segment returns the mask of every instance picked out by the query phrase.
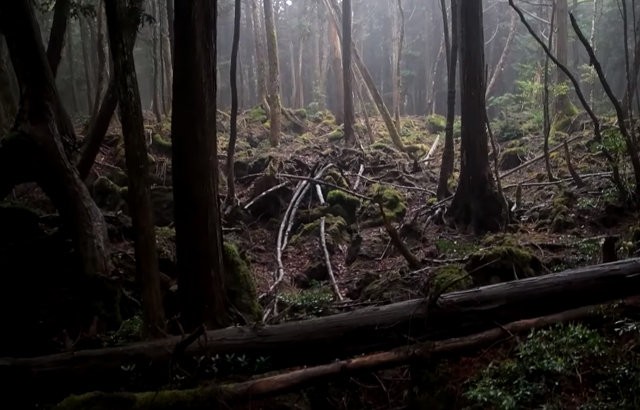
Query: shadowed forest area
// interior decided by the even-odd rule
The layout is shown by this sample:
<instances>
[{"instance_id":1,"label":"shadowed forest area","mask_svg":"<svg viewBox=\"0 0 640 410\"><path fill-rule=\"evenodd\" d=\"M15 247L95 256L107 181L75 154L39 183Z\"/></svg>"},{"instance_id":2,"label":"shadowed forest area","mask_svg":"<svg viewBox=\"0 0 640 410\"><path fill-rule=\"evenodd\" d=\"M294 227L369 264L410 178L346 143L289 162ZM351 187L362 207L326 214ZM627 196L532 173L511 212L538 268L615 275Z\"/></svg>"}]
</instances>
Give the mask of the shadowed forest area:
<instances>
[{"instance_id":1,"label":"shadowed forest area","mask_svg":"<svg viewBox=\"0 0 640 410\"><path fill-rule=\"evenodd\" d=\"M7 0L0 2L0 321L0 383L6 408L17 409L640 409L640 122L640 5L631 0Z\"/></svg>"}]
</instances>

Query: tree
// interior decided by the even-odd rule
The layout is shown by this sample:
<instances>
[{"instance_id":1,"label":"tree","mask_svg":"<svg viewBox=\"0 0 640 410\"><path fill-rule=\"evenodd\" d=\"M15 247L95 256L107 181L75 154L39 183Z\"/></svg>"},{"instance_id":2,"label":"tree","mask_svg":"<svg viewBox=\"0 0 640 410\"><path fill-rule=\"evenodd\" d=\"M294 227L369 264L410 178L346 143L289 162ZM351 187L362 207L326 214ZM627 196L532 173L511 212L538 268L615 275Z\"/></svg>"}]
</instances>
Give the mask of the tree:
<instances>
[{"instance_id":1,"label":"tree","mask_svg":"<svg viewBox=\"0 0 640 410\"><path fill-rule=\"evenodd\" d=\"M455 115L456 77L458 54L458 21L459 15L458 0L451 0L451 35L449 40L445 2L441 0L444 30L445 47L447 51L447 114L445 128L445 139L440 172L437 190L437 197L441 200L450 195L449 186L449 179L453 173L454 163L454 145L453 130Z\"/></svg>"},{"instance_id":2,"label":"tree","mask_svg":"<svg viewBox=\"0 0 640 410\"><path fill-rule=\"evenodd\" d=\"M230 119L230 134L227 152L226 170L227 182L227 190L226 205L231 206L236 203L235 184L234 159L235 149L237 137L238 96L237 79L237 72L238 52L240 36L241 4L241 0L235 0L234 29L232 51L230 66L230 74L231 96L232 99Z\"/></svg>"},{"instance_id":3,"label":"tree","mask_svg":"<svg viewBox=\"0 0 640 410\"><path fill-rule=\"evenodd\" d=\"M203 323L215 327L222 327L229 323L228 306L225 288L221 224L218 199L218 169L216 129L216 61L216 1L176 1L175 5L174 26L175 40L172 122L172 154L177 260L179 275L178 282L181 304L181 319L184 327L188 332Z\"/></svg>"},{"instance_id":4,"label":"tree","mask_svg":"<svg viewBox=\"0 0 640 410\"><path fill-rule=\"evenodd\" d=\"M556 0L556 13L555 13L557 32L555 38L555 45L556 57L560 63L567 66L568 56L568 7L567 0ZM556 96L554 105L556 116L560 118L569 116L572 112L573 108L567 92L560 91ZM556 75L556 86L567 85L567 79L561 69L557 68Z\"/></svg>"},{"instance_id":5,"label":"tree","mask_svg":"<svg viewBox=\"0 0 640 410\"><path fill-rule=\"evenodd\" d=\"M65 132L57 119L57 115L67 115L61 104L41 38L40 30L35 18L32 2L28 0L16 0L8 2L0 2L0 29L5 37L20 90L20 104L11 134L0 141L0 199L6 196L14 185L24 182L36 181L50 198L58 210L69 232L79 257L83 273L90 275L108 275L110 271L107 247L107 233L103 217L65 153L61 133Z\"/></svg>"},{"instance_id":6,"label":"tree","mask_svg":"<svg viewBox=\"0 0 640 410\"><path fill-rule=\"evenodd\" d=\"M461 169L460 180L449 211L455 223L463 227L471 226L476 233L498 230L502 224L503 203L495 189L491 172L489 166L486 123L484 59L484 46L482 12L482 0L465 0L464 7L460 7L460 52L461 96Z\"/></svg>"},{"instance_id":7,"label":"tree","mask_svg":"<svg viewBox=\"0 0 640 410\"><path fill-rule=\"evenodd\" d=\"M270 141L272 146L278 146L281 130L281 108L280 91L279 68L277 39L273 11L272 0L263 0L266 36L267 40L268 68L268 75L269 79L268 83L267 98L269 106L270 116Z\"/></svg>"},{"instance_id":8,"label":"tree","mask_svg":"<svg viewBox=\"0 0 640 410\"><path fill-rule=\"evenodd\" d=\"M355 145L355 138L353 125L354 121L354 106L353 101L352 78L353 78L352 71L351 57L352 43L352 21L351 0L343 0L342 5L343 26L342 49L342 67L344 91L344 132L345 144L351 146Z\"/></svg>"},{"instance_id":9,"label":"tree","mask_svg":"<svg viewBox=\"0 0 640 410\"><path fill-rule=\"evenodd\" d=\"M135 247L136 272L142 289L143 309L146 333L151 336L159 335L164 328L164 312L160 290L157 253L149 183L149 166L144 132L142 111L134 60L133 56L132 31L138 28L142 14L142 0L114 0L105 2L108 33L113 63L113 75L115 79L125 148L125 156L129 186L128 192L130 213L135 234Z\"/></svg>"}]
</instances>

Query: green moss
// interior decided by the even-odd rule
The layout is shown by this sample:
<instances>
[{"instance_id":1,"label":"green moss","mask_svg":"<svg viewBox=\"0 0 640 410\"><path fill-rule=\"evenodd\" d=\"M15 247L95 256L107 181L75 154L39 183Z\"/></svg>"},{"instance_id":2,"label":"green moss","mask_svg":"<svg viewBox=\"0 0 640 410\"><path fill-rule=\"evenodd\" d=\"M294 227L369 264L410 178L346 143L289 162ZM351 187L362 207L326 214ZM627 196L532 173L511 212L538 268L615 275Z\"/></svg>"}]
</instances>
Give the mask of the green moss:
<instances>
[{"instance_id":1,"label":"green moss","mask_svg":"<svg viewBox=\"0 0 640 410\"><path fill-rule=\"evenodd\" d=\"M302 108L300 108L295 110L294 109L293 114L297 117L298 117L302 119L306 119L307 117L307 113L306 109Z\"/></svg>"},{"instance_id":2,"label":"green moss","mask_svg":"<svg viewBox=\"0 0 640 410\"><path fill-rule=\"evenodd\" d=\"M232 306L248 321L259 321L261 317L261 309L258 303L256 288L252 273L249 266L248 261L242 258L236 246L228 242L224 242L224 262L226 270L226 278L227 294Z\"/></svg>"},{"instance_id":3,"label":"green moss","mask_svg":"<svg viewBox=\"0 0 640 410\"><path fill-rule=\"evenodd\" d=\"M384 212L387 218L391 220L399 220L403 218L406 213L406 204L404 196L401 192L392 187L375 184L369 189L375 202L382 202Z\"/></svg>"},{"instance_id":4,"label":"green moss","mask_svg":"<svg viewBox=\"0 0 640 410\"><path fill-rule=\"evenodd\" d=\"M502 170L508 170L514 168L523 163L526 159L527 152L525 148L521 146L517 146L515 147L508 148L501 152L499 163L499 168Z\"/></svg>"},{"instance_id":5,"label":"green moss","mask_svg":"<svg viewBox=\"0 0 640 410\"><path fill-rule=\"evenodd\" d=\"M278 295L278 299L284 306L286 313L286 318L290 320L321 316L330 312L330 308L334 298L333 292L327 285L317 285L307 289L284 292Z\"/></svg>"},{"instance_id":6,"label":"green moss","mask_svg":"<svg viewBox=\"0 0 640 410\"><path fill-rule=\"evenodd\" d=\"M349 223L355 222L357 212L361 205L360 199L352 195L340 190L332 190L328 192L326 200L328 204L335 206L340 206L345 212L344 219Z\"/></svg>"},{"instance_id":7,"label":"green moss","mask_svg":"<svg viewBox=\"0 0 640 410\"><path fill-rule=\"evenodd\" d=\"M262 106L259 105L252 108L245 113L246 119L247 117L248 122L257 123L264 123L268 120L267 115L265 111L262 107Z\"/></svg>"},{"instance_id":8,"label":"green moss","mask_svg":"<svg viewBox=\"0 0 640 410\"><path fill-rule=\"evenodd\" d=\"M433 134L444 132L446 124L446 119L444 116L437 114L431 114L426 117L426 130Z\"/></svg>"},{"instance_id":9,"label":"green moss","mask_svg":"<svg viewBox=\"0 0 640 410\"><path fill-rule=\"evenodd\" d=\"M482 249L470 256L465 268L472 278L475 285L480 286L530 277L541 274L545 270L540 260L524 248L516 246L494 246L494 247Z\"/></svg>"},{"instance_id":10,"label":"green moss","mask_svg":"<svg viewBox=\"0 0 640 410\"><path fill-rule=\"evenodd\" d=\"M348 227L349 225L342 216L327 215L325 218L325 233L329 242L334 244L337 243L345 243L349 241ZM303 225L298 233L292 237L291 242L293 243L297 241L302 237L312 235L319 236L321 219L318 219L314 221Z\"/></svg>"},{"instance_id":11,"label":"green moss","mask_svg":"<svg viewBox=\"0 0 640 410\"><path fill-rule=\"evenodd\" d=\"M424 144L412 144L410 145L405 145L405 151L410 157L415 158L419 158L424 156L428 153L429 147L428 147Z\"/></svg>"},{"instance_id":12,"label":"green moss","mask_svg":"<svg viewBox=\"0 0 640 410\"><path fill-rule=\"evenodd\" d=\"M158 151L164 154L170 155L172 150L172 143L170 139L164 137L160 134L154 134L152 137L152 147Z\"/></svg>"},{"instance_id":13,"label":"green moss","mask_svg":"<svg viewBox=\"0 0 640 410\"><path fill-rule=\"evenodd\" d=\"M338 128L328 134L327 135L328 140L331 142L336 142L342 140L344 137L344 132L342 128Z\"/></svg>"},{"instance_id":14,"label":"green moss","mask_svg":"<svg viewBox=\"0 0 640 410\"><path fill-rule=\"evenodd\" d=\"M92 188L92 194L96 203L99 207L108 211L114 212L119 210L123 207L126 190L118 186L106 177L102 176L95 181Z\"/></svg>"},{"instance_id":15,"label":"green moss","mask_svg":"<svg viewBox=\"0 0 640 410\"><path fill-rule=\"evenodd\" d=\"M436 293L446 293L470 288L473 284L471 277L465 270L463 266L455 264L451 264L438 267L433 273L432 285Z\"/></svg>"}]
</instances>

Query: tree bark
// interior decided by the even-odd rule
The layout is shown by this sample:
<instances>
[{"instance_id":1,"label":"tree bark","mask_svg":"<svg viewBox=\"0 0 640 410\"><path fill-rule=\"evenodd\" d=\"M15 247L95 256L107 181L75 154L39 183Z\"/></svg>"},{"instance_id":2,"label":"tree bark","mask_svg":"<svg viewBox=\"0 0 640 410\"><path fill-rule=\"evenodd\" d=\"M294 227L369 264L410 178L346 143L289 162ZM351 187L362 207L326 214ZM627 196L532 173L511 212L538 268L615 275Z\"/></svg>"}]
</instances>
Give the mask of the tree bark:
<instances>
[{"instance_id":1,"label":"tree bark","mask_svg":"<svg viewBox=\"0 0 640 410\"><path fill-rule=\"evenodd\" d=\"M79 109L79 104L77 87L76 82L76 75L73 42L73 37L70 32L69 35L68 43L66 49L67 64L69 69L70 83L71 92L72 98L72 113L78 113ZM68 28L69 32L71 30L71 24L69 24Z\"/></svg>"},{"instance_id":2,"label":"tree bark","mask_svg":"<svg viewBox=\"0 0 640 410\"><path fill-rule=\"evenodd\" d=\"M96 50L97 61L96 66L97 74L96 89L94 99L94 106L91 118L94 122L100 108L98 101L101 101L105 83L107 76L107 51L105 50L106 46L104 35L104 13L103 0L99 0L97 5L98 9L96 19L97 17Z\"/></svg>"},{"instance_id":3,"label":"tree bark","mask_svg":"<svg viewBox=\"0 0 640 410\"><path fill-rule=\"evenodd\" d=\"M269 83L267 99L268 100L270 115L270 142L273 147L278 146L281 132L281 104L280 89L279 70L278 51L277 38L274 19L272 0L263 0L264 10L264 15L267 44Z\"/></svg>"},{"instance_id":4,"label":"tree bark","mask_svg":"<svg viewBox=\"0 0 640 410\"><path fill-rule=\"evenodd\" d=\"M442 1L443 22L445 33L445 44L448 58L447 65L447 114L445 128L445 139L442 157L441 166L437 190L437 197L441 200L450 196L449 185L449 180L453 174L454 166L454 141L453 130L455 118L456 82L456 77L458 54L458 39L459 35L458 28L459 11L458 4L458 0L451 0L451 28L450 45L448 40L446 8L443 0Z\"/></svg>"},{"instance_id":5,"label":"tree bark","mask_svg":"<svg viewBox=\"0 0 640 410\"><path fill-rule=\"evenodd\" d=\"M54 9L54 15L47 50L47 57L54 79L56 76L62 55L62 51L64 47L65 35L71 7L71 0L57 0Z\"/></svg>"},{"instance_id":6,"label":"tree bark","mask_svg":"<svg viewBox=\"0 0 640 410\"><path fill-rule=\"evenodd\" d=\"M568 62L568 7L567 0L556 0L556 24L557 32L555 38L556 53L555 54L559 62L566 66ZM571 114L572 109L570 100L567 92L557 94L554 104L554 109L556 116L565 117ZM561 69L557 68L556 73L556 85L567 84L567 78Z\"/></svg>"},{"instance_id":7,"label":"tree bark","mask_svg":"<svg viewBox=\"0 0 640 410\"><path fill-rule=\"evenodd\" d=\"M92 73L95 71L92 69L90 53L91 53L89 42L90 42L86 27L87 22L85 16L78 16L78 23L80 27L81 48L82 48L83 63L85 78L87 102L87 114L91 114L93 111L93 79Z\"/></svg>"},{"instance_id":8,"label":"tree bark","mask_svg":"<svg viewBox=\"0 0 640 410\"><path fill-rule=\"evenodd\" d=\"M186 331L191 331L204 322L210 327L220 327L229 324L229 308L225 290L221 225L218 198L218 168L216 130L216 81L213 75L216 65L216 2L188 2L180 1L175 3L175 40L172 127L172 151L177 260L179 275L178 281L181 304L181 321Z\"/></svg>"},{"instance_id":9,"label":"tree bark","mask_svg":"<svg viewBox=\"0 0 640 410\"><path fill-rule=\"evenodd\" d=\"M227 151L226 169L227 183L227 189L226 206L232 206L237 202L235 190L235 183L234 160L237 135L238 99L237 74L237 68L238 52L240 36L241 10L241 0L235 0L234 25L230 66L231 105L230 122L230 133Z\"/></svg>"},{"instance_id":10,"label":"tree bark","mask_svg":"<svg viewBox=\"0 0 640 410\"><path fill-rule=\"evenodd\" d=\"M159 22L157 6L157 0L151 0L151 13L156 21L153 25L151 30L152 34L151 44L152 64L152 70L153 74L152 81L152 89L153 111L158 123L162 122L162 99L160 95L162 87L161 83L161 79L163 75L162 70L162 62L160 54L160 49L161 45L159 37Z\"/></svg>"},{"instance_id":11,"label":"tree bark","mask_svg":"<svg viewBox=\"0 0 640 410\"><path fill-rule=\"evenodd\" d=\"M449 211L455 223L464 228L470 227L477 233L499 230L503 224L503 203L495 189L492 175L489 166L488 155L485 106L484 45L482 15L482 0L467 0L460 11L460 28L461 102L461 169L460 180Z\"/></svg>"},{"instance_id":12,"label":"tree bark","mask_svg":"<svg viewBox=\"0 0 640 410\"><path fill-rule=\"evenodd\" d=\"M15 80L15 75L8 56L4 36L0 35L0 109L2 112L2 118L0 118L0 140L9 129L13 124L13 123L18 106L16 95L13 91L13 83Z\"/></svg>"},{"instance_id":13,"label":"tree bark","mask_svg":"<svg viewBox=\"0 0 640 410\"><path fill-rule=\"evenodd\" d=\"M355 146L356 142L354 132L354 108L353 99L351 54L352 46L352 13L351 0L343 0L342 5L343 24L342 51L342 71L344 91L343 93L344 99L344 132L345 144L348 146Z\"/></svg>"},{"instance_id":14,"label":"tree bark","mask_svg":"<svg viewBox=\"0 0 640 410\"><path fill-rule=\"evenodd\" d=\"M269 326L255 327L237 327L208 331L183 350L186 355L221 355L240 352L247 355L268 355L278 365L311 364L350 355L375 351L427 340L433 341L444 340L480 332L518 320L535 318L585 306L604 303L635 295L640 284L640 258L569 270L558 273L445 294L431 305L424 299L411 300L383 306L368 307L345 313ZM46 386L53 390L62 385L66 389L79 383L110 380L120 383L116 375L121 373L120 365L134 360L138 363L153 363L161 366L171 359L175 346L183 340L182 335L155 341L138 343L112 348L78 351L47 356L21 359L8 358L0 359L0 373L7 380L21 386L27 377L32 386ZM312 359L308 353L315 352Z\"/></svg>"},{"instance_id":15,"label":"tree bark","mask_svg":"<svg viewBox=\"0 0 640 410\"><path fill-rule=\"evenodd\" d=\"M261 102L266 99L267 93L266 85L267 81L265 62L266 58L264 51L266 46L264 40L264 36L260 33L265 33L262 29L261 21L256 3L257 0L248 0L251 8L251 17L253 29L254 43L256 50L256 69L258 101Z\"/></svg>"},{"instance_id":16,"label":"tree bark","mask_svg":"<svg viewBox=\"0 0 640 410\"><path fill-rule=\"evenodd\" d=\"M149 181L149 169L145 136L144 132L142 111L133 55L132 30L137 30L143 9L141 0L130 1L126 0L105 1L107 25L113 65L113 74L116 84L125 148L125 155L128 177L129 206L135 236L134 247L138 280L142 289L143 311L146 336L160 336L164 328L164 310L160 291L158 265Z\"/></svg>"},{"instance_id":17,"label":"tree bark","mask_svg":"<svg viewBox=\"0 0 640 410\"><path fill-rule=\"evenodd\" d=\"M36 181L53 201L68 228L80 261L82 271L88 275L108 275L110 271L107 247L106 227L102 215L65 153L56 119L56 113L64 113L55 85L53 75L46 57L39 29L30 0L18 0L9 2L0 2L0 27L4 33L20 89L20 105L14 128L17 136L3 140L0 144L0 162L2 178L13 177L19 182ZM27 146L24 150L13 151L11 147ZM3 194L7 192L5 185Z\"/></svg>"},{"instance_id":18,"label":"tree bark","mask_svg":"<svg viewBox=\"0 0 640 410\"><path fill-rule=\"evenodd\" d=\"M344 123L344 114L345 110L344 103L345 99L344 92L345 88L344 83L344 75L341 75L342 71L342 51L341 42L337 26L335 25L331 25L328 31L329 41L331 49L331 62L333 73L335 76L336 81L335 86L335 106L334 115L336 124L340 125Z\"/></svg>"},{"instance_id":19,"label":"tree bark","mask_svg":"<svg viewBox=\"0 0 640 410\"><path fill-rule=\"evenodd\" d=\"M168 5L173 0L161 0L167 3L166 5L161 2L159 5L160 31L161 44L162 50L164 81L163 96L164 94L164 107L168 108L171 106L172 96L173 66L172 65L172 43L170 39L170 33L167 28L172 26L172 21L169 20L167 11L170 7ZM169 114L166 111L165 114Z\"/></svg>"}]
</instances>

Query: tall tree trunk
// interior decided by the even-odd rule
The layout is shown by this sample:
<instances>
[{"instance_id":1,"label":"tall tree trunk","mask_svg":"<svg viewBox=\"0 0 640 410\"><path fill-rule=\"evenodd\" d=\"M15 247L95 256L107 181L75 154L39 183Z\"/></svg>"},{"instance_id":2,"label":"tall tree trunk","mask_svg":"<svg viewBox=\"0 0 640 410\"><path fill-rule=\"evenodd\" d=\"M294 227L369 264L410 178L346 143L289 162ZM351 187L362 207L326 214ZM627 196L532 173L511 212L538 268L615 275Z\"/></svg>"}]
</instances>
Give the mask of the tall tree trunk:
<instances>
[{"instance_id":1,"label":"tall tree trunk","mask_svg":"<svg viewBox=\"0 0 640 410\"><path fill-rule=\"evenodd\" d=\"M76 80L75 60L74 55L73 37L71 34L71 24L69 24L68 29L69 33L67 46L65 49L66 51L67 63L69 70L71 94L72 98L72 112L76 114L79 110L79 104L77 87Z\"/></svg>"},{"instance_id":2,"label":"tall tree trunk","mask_svg":"<svg viewBox=\"0 0 640 410\"><path fill-rule=\"evenodd\" d=\"M7 51L4 37L0 32L0 108L2 111L3 116L0 120L0 140L4 135L12 126L18 107L17 95L14 92L12 83L15 81L15 74L11 65Z\"/></svg>"},{"instance_id":3,"label":"tall tree trunk","mask_svg":"<svg viewBox=\"0 0 640 410\"><path fill-rule=\"evenodd\" d=\"M270 116L270 141L272 146L278 146L281 132L281 106L280 91L279 68L277 39L273 11L272 0L263 0L264 8L265 32L266 30L268 60L269 84L267 97L269 106Z\"/></svg>"},{"instance_id":4,"label":"tall tree trunk","mask_svg":"<svg viewBox=\"0 0 640 410\"><path fill-rule=\"evenodd\" d=\"M251 17L253 29L254 43L256 50L256 65L257 87L258 100L261 102L267 98L267 89L266 87L267 81L266 57L264 53L265 47L265 38L263 34L265 32L262 28L261 20L258 9L256 5L257 0L248 0L251 8Z\"/></svg>"},{"instance_id":5,"label":"tall tree trunk","mask_svg":"<svg viewBox=\"0 0 640 410\"><path fill-rule=\"evenodd\" d=\"M516 29L515 29L517 18L517 14L512 11L508 35L504 46L499 59L490 77L485 94L485 98L489 98L494 88L497 81L498 76L503 70L506 60L508 54L510 50L512 41L515 35Z\"/></svg>"},{"instance_id":6,"label":"tall tree trunk","mask_svg":"<svg viewBox=\"0 0 640 410\"><path fill-rule=\"evenodd\" d=\"M173 175L179 292L182 305L182 324L188 332L203 323L212 326L222 327L229 323L229 307L225 291L221 224L218 202L218 163L216 151L216 82L213 73L216 66L216 2L205 2L177 1L175 5L175 38L172 128Z\"/></svg>"},{"instance_id":7,"label":"tall tree trunk","mask_svg":"<svg viewBox=\"0 0 640 410\"><path fill-rule=\"evenodd\" d=\"M289 100L289 106L292 108L300 108L296 105L297 87L297 75L296 64L295 51L294 40L293 37L289 43L289 59L290 57L289 66L290 72L291 92Z\"/></svg>"},{"instance_id":8,"label":"tall tree trunk","mask_svg":"<svg viewBox=\"0 0 640 410\"><path fill-rule=\"evenodd\" d=\"M55 5L53 21L50 33L47 51L47 58L54 78L56 77L57 71L61 60L63 47L71 8L71 0L57 0Z\"/></svg>"},{"instance_id":9,"label":"tall tree trunk","mask_svg":"<svg viewBox=\"0 0 640 410\"><path fill-rule=\"evenodd\" d=\"M344 94L344 76L340 75L342 71L342 61L340 39L337 26L331 25L328 31L329 39L332 55L331 63L333 72L336 79L335 88L335 107L334 114L336 122L339 125L344 123L344 103L345 99Z\"/></svg>"},{"instance_id":10,"label":"tall tree trunk","mask_svg":"<svg viewBox=\"0 0 640 410\"><path fill-rule=\"evenodd\" d=\"M297 91L296 96L296 106L301 108L305 106L304 95L304 79L303 75L304 71L303 61L305 38L306 37L302 36L298 39L298 50L296 72L296 87Z\"/></svg>"},{"instance_id":11,"label":"tall tree trunk","mask_svg":"<svg viewBox=\"0 0 640 410\"><path fill-rule=\"evenodd\" d=\"M556 22L557 32L555 38L556 53L555 54L559 62L566 66L568 61L568 9L567 0L556 0ZM565 117L571 114L572 110L572 105L567 91L556 95L554 104L556 116ZM556 68L556 85L567 84L567 78L560 68Z\"/></svg>"},{"instance_id":12,"label":"tall tree trunk","mask_svg":"<svg viewBox=\"0 0 640 410\"><path fill-rule=\"evenodd\" d=\"M447 80L447 113L445 129L445 139L440 172L437 190L437 195L438 199L443 199L451 195L450 194L448 183L450 178L453 173L454 163L454 145L453 130L455 115L456 85L456 75L458 55L458 39L459 35L458 26L459 13L458 0L451 0L451 36L450 47L447 47L448 51ZM443 1L443 19L445 30L445 42L448 43L446 8Z\"/></svg>"},{"instance_id":13,"label":"tall tree trunk","mask_svg":"<svg viewBox=\"0 0 640 410\"><path fill-rule=\"evenodd\" d=\"M162 61L159 55L160 46L158 22L157 0L151 0L151 13L156 21L152 27L152 39L151 43L152 65L153 74L152 83L152 88L153 110L155 116L158 123L162 122L162 100L160 96L161 84L161 79L162 75L161 68Z\"/></svg>"},{"instance_id":14,"label":"tall tree trunk","mask_svg":"<svg viewBox=\"0 0 640 410\"><path fill-rule=\"evenodd\" d=\"M164 4L165 1L167 4L172 2L172 0L162 0L159 6L160 20L160 30L164 75L164 105L167 110L171 106L172 96L172 82L173 78L172 55L172 44L170 40L170 33L168 29L173 22L169 20L167 11L169 6Z\"/></svg>"},{"instance_id":15,"label":"tall tree trunk","mask_svg":"<svg viewBox=\"0 0 640 410\"><path fill-rule=\"evenodd\" d=\"M321 8L319 2L315 2L315 11L312 22L313 26L312 28L313 44L313 70L312 101L318 103L320 108L324 108L325 96L326 92L325 91L322 67L323 62L322 55L321 39L322 37L322 25L320 19Z\"/></svg>"},{"instance_id":16,"label":"tall tree trunk","mask_svg":"<svg viewBox=\"0 0 640 410\"><path fill-rule=\"evenodd\" d=\"M226 170L227 182L227 189L226 206L232 206L236 204L235 184L234 161L235 149L237 137L238 96L237 77L237 65L240 34L241 6L241 0L235 0L234 27L232 46L232 51L230 65L231 106L230 123L230 134L227 152Z\"/></svg>"},{"instance_id":17,"label":"tall tree trunk","mask_svg":"<svg viewBox=\"0 0 640 410\"><path fill-rule=\"evenodd\" d=\"M351 0L343 0L342 5L343 26L342 30L343 34L342 41L342 68L344 91L344 132L345 144L349 146L355 146L355 138L353 126L354 120L354 111L352 81L352 66L351 62L352 44L352 21Z\"/></svg>"},{"instance_id":18,"label":"tall tree trunk","mask_svg":"<svg viewBox=\"0 0 640 410\"><path fill-rule=\"evenodd\" d=\"M166 6L168 35L169 39L171 54L172 62L171 66L173 67L173 54L175 53L174 38L174 0L166 0Z\"/></svg>"},{"instance_id":19,"label":"tall tree trunk","mask_svg":"<svg viewBox=\"0 0 640 410\"><path fill-rule=\"evenodd\" d=\"M19 137L4 139L0 145L0 174L5 179L8 175L5 171L10 170L12 178L22 173L30 177L22 181L35 180L51 198L68 228L80 260L83 272L88 275L109 275L110 269L107 248L107 235L103 217L64 151L56 119L56 112L64 112L44 49L40 32L30 0L15 0L8 2L0 2L0 25L5 35L11 58L20 88L20 106L14 128ZM23 143L27 145L25 150L12 151L12 147L20 148ZM3 195L8 191L4 186Z\"/></svg>"},{"instance_id":20,"label":"tall tree trunk","mask_svg":"<svg viewBox=\"0 0 640 410\"><path fill-rule=\"evenodd\" d=\"M396 9L393 13L393 32L392 34L394 46L394 59L392 65L392 80L393 84L392 88L393 106L396 129L400 130L400 116L401 94L402 83L401 72L401 67L402 53L404 38L404 12L402 6L402 0L396 0L395 7L393 3L391 7Z\"/></svg>"},{"instance_id":21,"label":"tall tree trunk","mask_svg":"<svg viewBox=\"0 0 640 410\"><path fill-rule=\"evenodd\" d=\"M91 116L92 120L96 117L100 108L98 101L101 101L105 83L107 76L107 53L104 35L104 13L103 0L99 0L97 5L98 9L96 19L97 17L96 49L97 65L96 63L97 74L96 89L94 99L94 108Z\"/></svg>"},{"instance_id":22,"label":"tall tree trunk","mask_svg":"<svg viewBox=\"0 0 640 410\"><path fill-rule=\"evenodd\" d=\"M159 336L164 328L164 312L159 283L158 263L149 182L149 169L140 98L134 60L131 30L137 30L143 11L142 0L113 0L105 2L108 32L118 99L125 146L125 155L129 185L128 190L129 206L135 237L136 270L142 291L143 309L145 325L145 333L150 336Z\"/></svg>"},{"instance_id":23,"label":"tall tree trunk","mask_svg":"<svg viewBox=\"0 0 640 410\"><path fill-rule=\"evenodd\" d=\"M460 180L449 211L456 224L465 228L471 226L476 233L499 230L502 225L503 203L495 189L489 165L487 141L485 100L484 49L482 11L482 0L466 0L460 11L460 46L461 92L461 169Z\"/></svg>"},{"instance_id":24,"label":"tall tree trunk","mask_svg":"<svg viewBox=\"0 0 640 410\"><path fill-rule=\"evenodd\" d=\"M388 131L394 145L399 149L404 151L405 148L403 144L398 131L380 93L377 88L367 68L361 58L356 47L352 44L352 56L356 67L368 89L370 95L375 103ZM324 0L327 11L330 15L330 19L335 28L339 27L339 22L340 18L338 14L340 11L336 0Z\"/></svg>"},{"instance_id":25,"label":"tall tree trunk","mask_svg":"<svg viewBox=\"0 0 640 410\"><path fill-rule=\"evenodd\" d=\"M90 41L85 24L86 22L84 17L78 17L78 23L80 27L80 34L82 49L83 63L85 78L87 102L87 113L90 114L93 112L93 84L92 73L94 72L91 66L90 48L89 41Z\"/></svg>"}]
</instances>

